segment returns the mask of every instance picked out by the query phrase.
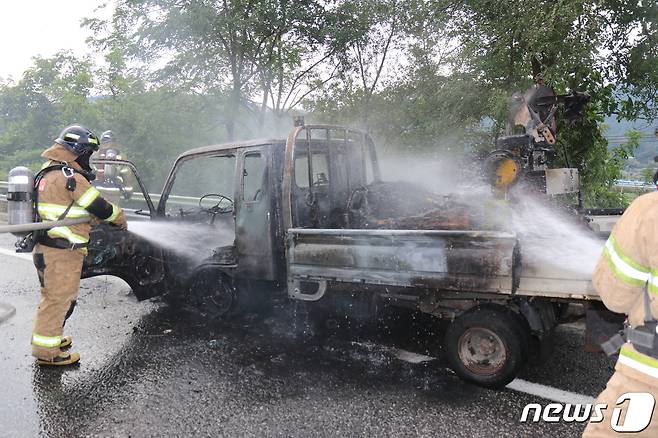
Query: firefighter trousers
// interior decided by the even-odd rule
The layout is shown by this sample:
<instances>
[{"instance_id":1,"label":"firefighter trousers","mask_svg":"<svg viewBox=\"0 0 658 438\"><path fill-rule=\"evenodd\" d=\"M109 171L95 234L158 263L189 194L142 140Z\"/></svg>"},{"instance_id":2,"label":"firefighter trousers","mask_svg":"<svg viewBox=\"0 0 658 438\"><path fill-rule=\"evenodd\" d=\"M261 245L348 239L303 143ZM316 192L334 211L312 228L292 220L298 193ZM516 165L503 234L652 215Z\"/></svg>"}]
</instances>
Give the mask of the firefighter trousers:
<instances>
[{"instance_id":1,"label":"firefighter trousers","mask_svg":"<svg viewBox=\"0 0 658 438\"><path fill-rule=\"evenodd\" d=\"M41 299L37 311L32 337L32 355L43 360L51 360L60 353L60 344L66 319L71 315L77 299L83 261L85 256L83 252L79 250L56 249L42 245L38 245L34 247L33 259L38 275L41 288Z\"/></svg>"},{"instance_id":2,"label":"firefighter trousers","mask_svg":"<svg viewBox=\"0 0 658 438\"><path fill-rule=\"evenodd\" d=\"M658 406L651 410L651 421L645 429L637 433L633 432L624 433L613 430L612 424L628 426L634 422L629 418L632 414L628 415L632 409L636 417L641 413L645 413L640 406L631 406L634 402L626 400L617 405L617 401L623 394L632 393L650 393L658 404L658 386L653 386L622 374L619 370L614 372L603 391L596 400L595 404L606 404L608 408L603 411L604 418L602 422L588 424L583 434L583 438L616 437L649 437L653 438L658 437ZM621 408L621 414L618 419L613 418L615 408ZM642 414L642 418L647 417Z\"/></svg>"}]
</instances>

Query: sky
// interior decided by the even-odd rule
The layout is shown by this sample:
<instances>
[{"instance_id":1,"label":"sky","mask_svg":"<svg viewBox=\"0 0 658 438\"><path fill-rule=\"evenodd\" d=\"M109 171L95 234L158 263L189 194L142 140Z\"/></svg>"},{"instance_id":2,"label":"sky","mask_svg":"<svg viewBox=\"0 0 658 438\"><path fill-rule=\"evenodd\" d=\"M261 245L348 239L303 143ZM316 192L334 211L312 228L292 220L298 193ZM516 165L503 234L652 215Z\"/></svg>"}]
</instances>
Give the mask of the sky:
<instances>
[{"instance_id":1,"label":"sky","mask_svg":"<svg viewBox=\"0 0 658 438\"><path fill-rule=\"evenodd\" d=\"M106 2L101 0L6 0L1 2L0 11L0 78L6 79L10 77L17 80L27 68L31 66L31 58L38 55L48 57L63 49L70 50L77 55L83 55L90 52L85 43L85 39L92 34L86 29L80 28L80 22L82 18L98 16L93 10Z\"/></svg>"}]
</instances>

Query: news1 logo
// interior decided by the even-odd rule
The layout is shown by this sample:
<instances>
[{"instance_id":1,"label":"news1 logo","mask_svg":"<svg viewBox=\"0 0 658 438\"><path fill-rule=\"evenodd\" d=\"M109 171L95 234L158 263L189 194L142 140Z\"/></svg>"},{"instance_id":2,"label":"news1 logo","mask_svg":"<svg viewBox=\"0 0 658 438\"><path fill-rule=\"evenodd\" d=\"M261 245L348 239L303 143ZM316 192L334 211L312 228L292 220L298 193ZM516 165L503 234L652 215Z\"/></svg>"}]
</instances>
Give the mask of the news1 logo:
<instances>
[{"instance_id":1,"label":"news1 logo","mask_svg":"<svg viewBox=\"0 0 658 438\"><path fill-rule=\"evenodd\" d=\"M651 393L628 392L621 395L615 402L610 419L610 427L617 432L641 432L650 424L655 406L655 399ZM525 406L520 419L522 423L527 421L536 422L542 420L549 423L564 422L589 422L597 423L604 420L604 411L609 408L607 404L575 404L551 403L545 406L536 403L532 403ZM622 421L623 406L627 401L628 403L625 409L626 413Z\"/></svg>"}]
</instances>

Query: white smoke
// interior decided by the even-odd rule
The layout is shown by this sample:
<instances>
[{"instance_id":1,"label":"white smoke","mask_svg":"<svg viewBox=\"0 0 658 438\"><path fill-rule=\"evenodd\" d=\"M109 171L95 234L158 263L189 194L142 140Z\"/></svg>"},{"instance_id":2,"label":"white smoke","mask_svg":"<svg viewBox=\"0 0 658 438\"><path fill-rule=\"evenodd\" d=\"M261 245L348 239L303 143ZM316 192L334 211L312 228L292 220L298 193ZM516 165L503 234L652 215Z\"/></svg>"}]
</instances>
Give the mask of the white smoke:
<instances>
[{"instance_id":1,"label":"white smoke","mask_svg":"<svg viewBox=\"0 0 658 438\"><path fill-rule=\"evenodd\" d=\"M570 273L578 278L589 279L601 253L604 242L573 216L551 203L549 198L520 189L514 193L514 199L510 202L511 210L511 222L506 225L507 230L516 233L521 241L521 251L524 264L541 265L543 272ZM465 205L473 216L493 214L483 207L492 200L491 189L481 176L480 163L464 155L442 153L438 155L409 155L387 156L381 163L383 180L409 182L431 192L445 195L452 194L457 202ZM496 218L487 218L495 222L501 222Z\"/></svg>"}]
</instances>

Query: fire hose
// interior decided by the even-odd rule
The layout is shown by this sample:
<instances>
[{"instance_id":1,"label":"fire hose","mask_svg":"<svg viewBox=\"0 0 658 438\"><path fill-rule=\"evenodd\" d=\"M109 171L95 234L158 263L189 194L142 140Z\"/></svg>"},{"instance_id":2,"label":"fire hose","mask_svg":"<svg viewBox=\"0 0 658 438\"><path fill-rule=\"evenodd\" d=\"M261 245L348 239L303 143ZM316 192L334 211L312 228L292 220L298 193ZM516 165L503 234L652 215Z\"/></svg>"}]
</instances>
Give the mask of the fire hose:
<instances>
[{"instance_id":1,"label":"fire hose","mask_svg":"<svg viewBox=\"0 0 658 438\"><path fill-rule=\"evenodd\" d=\"M78 218L74 219L65 219L54 221L30 223L25 224L7 225L0 225L0 234L5 233L25 233L34 231L50 229L56 227L74 225L89 222L90 218Z\"/></svg>"}]
</instances>

